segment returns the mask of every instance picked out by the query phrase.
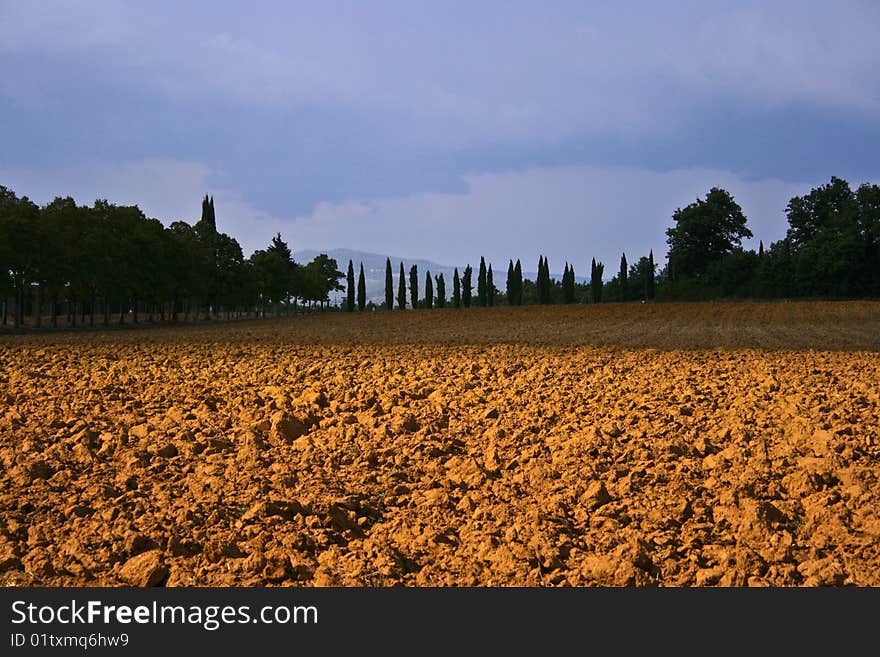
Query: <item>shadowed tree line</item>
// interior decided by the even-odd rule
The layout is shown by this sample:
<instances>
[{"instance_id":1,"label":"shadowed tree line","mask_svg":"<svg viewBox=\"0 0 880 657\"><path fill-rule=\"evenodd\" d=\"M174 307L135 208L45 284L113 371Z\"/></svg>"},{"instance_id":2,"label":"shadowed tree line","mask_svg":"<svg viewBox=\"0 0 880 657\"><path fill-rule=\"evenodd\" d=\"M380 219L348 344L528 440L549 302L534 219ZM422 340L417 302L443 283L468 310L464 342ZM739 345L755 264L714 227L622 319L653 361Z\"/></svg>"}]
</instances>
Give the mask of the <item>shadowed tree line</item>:
<instances>
[{"instance_id":1,"label":"shadowed tree line","mask_svg":"<svg viewBox=\"0 0 880 657\"><path fill-rule=\"evenodd\" d=\"M330 292L341 289L336 262L323 253L307 264L296 263L279 232L265 249L256 251L246 260L236 239L217 230L213 198L203 198L201 219L193 225L177 220L165 228L158 219L148 218L137 206L121 206L97 199L92 206L78 206L71 197L57 198L42 207L0 185L0 299L3 325L23 326L27 320L33 326L86 323L90 325L148 321L170 321L263 316L327 306Z\"/></svg>"},{"instance_id":2,"label":"shadowed tree line","mask_svg":"<svg viewBox=\"0 0 880 657\"><path fill-rule=\"evenodd\" d=\"M864 183L854 191L846 181L833 176L830 182L801 197L792 198L785 209L789 227L785 238L755 251L742 248L742 240L753 237L741 208L727 191L713 186L705 197L675 211L667 231L667 264L658 271L652 250L630 264L624 252L614 278L604 281L605 264L591 258L589 278L578 283L573 263L566 262L560 280L552 278L547 257L539 256L536 279L524 278L520 260L509 260L504 291L495 286L492 264L480 258L474 295L473 268L454 269L451 298L447 299L446 280L427 271L421 295L417 265L410 266L407 282L403 261L399 265L396 296L390 257L386 261L384 304L368 303L362 262L356 283L354 263L349 261L346 275L337 270L337 262L323 253L305 265L296 263L279 232L267 247L245 259L237 240L217 231L213 199L204 197L201 218L194 226L178 220L165 228L158 220L145 217L136 206L118 206L99 199L91 207L77 206L71 198L58 198L42 207L0 186L0 293L4 326L10 313L17 327L29 316L38 327L46 320L55 326L63 315L68 324L119 321L202 319L278 314L329 306L329 293L345 290L344 310L401 309L544 304L557 304L725 298L880 297L880 186Z\"/></svg>"},{"instance_id":3,"label":"shadowed tree line","mask_svg":"<svg viewBox=\"0 0 880 657\"><path fill-rule=\"evenodd\" d=\"M786 237L765 248L761 241L757 251L743 249L741 240L753 237L741 208L726 189L712 188L705 197L673 212L673 225L666 230L668 249L666 266L659 268L651 250L631 264L622 252L617 274L608 281L604 281L605 264L591 259L589 278L577 283L574 265L566 261L560 280L551 277L548 258L539 256L535 280L524 279L520 261L509 260L504 291L495 288L491 264L480 258L475 297L472 293L471 266L467 265L460 276L458 268L454 269L452 307L645 301L658 299L693 300L728 298L848 298L880 296L880 186L865 183L853 191L846 181L832 176L830 183L790 200L785 210L789 226ZM420 300L411 275L411 307L444 307L445 299ZM389 259L386 286L390 291L392 283ZM400 290L405 290L401 262Z\"/></svg>"}]
</instances>

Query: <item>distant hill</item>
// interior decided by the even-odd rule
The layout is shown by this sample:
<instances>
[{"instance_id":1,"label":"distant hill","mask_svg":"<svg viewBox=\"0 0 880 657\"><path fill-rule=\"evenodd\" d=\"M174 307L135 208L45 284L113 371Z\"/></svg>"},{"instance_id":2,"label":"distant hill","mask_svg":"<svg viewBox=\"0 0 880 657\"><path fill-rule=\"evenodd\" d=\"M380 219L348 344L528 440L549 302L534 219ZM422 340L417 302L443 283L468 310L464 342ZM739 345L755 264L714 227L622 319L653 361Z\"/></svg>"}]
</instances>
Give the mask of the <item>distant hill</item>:
<instances>
[{"instance_id":1,"label":"distant hill","mask_svg":"<svg viewBox=\"0 0 880 657\"><path fill-rule=\"evenodd\" d=\"M309 250L294 251L293 257L297 263L307 263L321 253L325 253L331 258L335 259L339 270L346 274L349 258L353 262L355 273L355 283L357 284L360 263L363 263L365 278L367 302L383 303L385 299L385 276L387 255L365 252L349 249L340 248L323 251ZM451 298L453 274L455 266L442 265L428 260L390 256L392 267L395 303L396 299L400 261L403 261L408 288L409 269L413 264L417 265L419 280L419 297L423 298L426 271L430 271L433 279L442 273L446 284L447 298ZM344 299L345 292L331 294L331 303ZM460 274L465 265L458 265ZM340 282L345 285L344 275ZM497 280L495 287L499 287Z\"/></svg>"},{"instance_id":2,"label":"distant hill","mask_svg":"<svg viewBox=\"0 0 880 657\"><path fill-rule=\"evenodd\" d=\"M293 252L294 261L306 264L322 252L336 260L339 270L346 274L349 259L353 261L356 285L361 261L364 267L367 300L378 304L385 301L385 271L387 255L342 248L322 251L312 250L302 250ZM451 298L452 294L454 268L458 267L460 275L467 263L456 265L446 265L427 260L394 256L390 256L392 267L395 303L398 283L399 263L403 260L408 289L409 269L413 264L417 265L419 278L419 295L421 299L424 295L425 272L430 271L433 279L442 273L446 284L447 299ZM501 272L493 270L495 287L503 291L506 285L507 263ZM345 299L345 292L331 294L332 305ZM474 268L473 277L474 295L476 288L479 261L470 264ZM535 272L522 272L525 279L535 280L537 276ZM589 278L577 275L575 280L579 283L589 282ZM553 279L561 280L562 272L550 274ZM345 286L345 275L340 282Z\"/></svg>"}]
</instances>

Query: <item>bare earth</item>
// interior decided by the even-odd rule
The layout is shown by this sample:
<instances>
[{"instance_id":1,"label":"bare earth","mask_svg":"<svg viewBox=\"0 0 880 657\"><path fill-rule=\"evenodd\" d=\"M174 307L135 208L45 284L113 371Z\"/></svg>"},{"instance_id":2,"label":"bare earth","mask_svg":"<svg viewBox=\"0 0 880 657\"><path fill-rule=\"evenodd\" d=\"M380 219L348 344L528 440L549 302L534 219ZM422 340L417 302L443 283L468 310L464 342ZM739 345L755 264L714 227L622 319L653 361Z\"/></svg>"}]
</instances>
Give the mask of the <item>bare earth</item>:
<instances>
[{"instance_id":1,"label":"bare earth","mask_svg":"<svg viewBox=\"0 0 880 657\"><path fill-rule=\"evenodd\" d=\"M880 302L657 304L480 309L333 315L157 329L5 336L0 342L0 584L24 586L164 585L531 586L880 585Z\"/></svg>"}]
</instances>

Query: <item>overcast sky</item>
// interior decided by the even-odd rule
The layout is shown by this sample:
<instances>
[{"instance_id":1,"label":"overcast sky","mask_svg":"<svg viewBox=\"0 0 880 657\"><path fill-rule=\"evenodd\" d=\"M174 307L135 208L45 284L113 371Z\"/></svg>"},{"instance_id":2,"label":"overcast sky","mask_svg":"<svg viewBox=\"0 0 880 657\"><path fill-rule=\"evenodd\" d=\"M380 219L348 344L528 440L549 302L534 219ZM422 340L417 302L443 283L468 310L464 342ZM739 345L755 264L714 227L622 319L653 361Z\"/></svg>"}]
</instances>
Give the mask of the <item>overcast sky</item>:
<instances>
[{"instance_id":1,"label":"overcast sky","mask_svg":"<svg viewBox=\"0 0 880 657\"><path fill-rule=\"evenodd\" d=\"M860 2L441 2L27 2L0 0L0 183L42 204L66 194L87 205L97 198L134 205L165 223L198 220L202 195L214 195L218 228L239 240L247 257L279 231L292 249L354 248L451 264L476 263L483 254L500 271L512 256L534 271L539 253L548 256L554 273L568 260L582 276L594 256L614 271L623 250L631 262L651 249L662 264L672 213L718 185L727 189L744 209L756 238L768 244L784 236L787 201L839 175L854 185L880 181L880 2Z\"/></svg>"}]
</instances>

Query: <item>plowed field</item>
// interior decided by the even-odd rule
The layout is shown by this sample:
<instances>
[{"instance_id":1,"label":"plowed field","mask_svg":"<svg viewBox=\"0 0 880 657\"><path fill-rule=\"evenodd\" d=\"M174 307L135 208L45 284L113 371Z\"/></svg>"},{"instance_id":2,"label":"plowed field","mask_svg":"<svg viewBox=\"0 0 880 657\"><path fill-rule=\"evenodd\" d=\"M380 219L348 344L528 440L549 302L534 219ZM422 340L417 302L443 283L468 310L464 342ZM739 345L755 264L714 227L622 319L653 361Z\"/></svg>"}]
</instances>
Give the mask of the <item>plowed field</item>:
<instances>
[{"instance_id":1,"label":"plowed field","mask_svg":"<svg viewBox=\"0 0 880 657\"><path fill-rule=\"evenodd\" d=\"M532 586L880 585L880 302L847 303L661 304L510 308L326 315L196 326L4 336L0 344L0 585L157 585Z\"/></svg>"}]
</instances>

